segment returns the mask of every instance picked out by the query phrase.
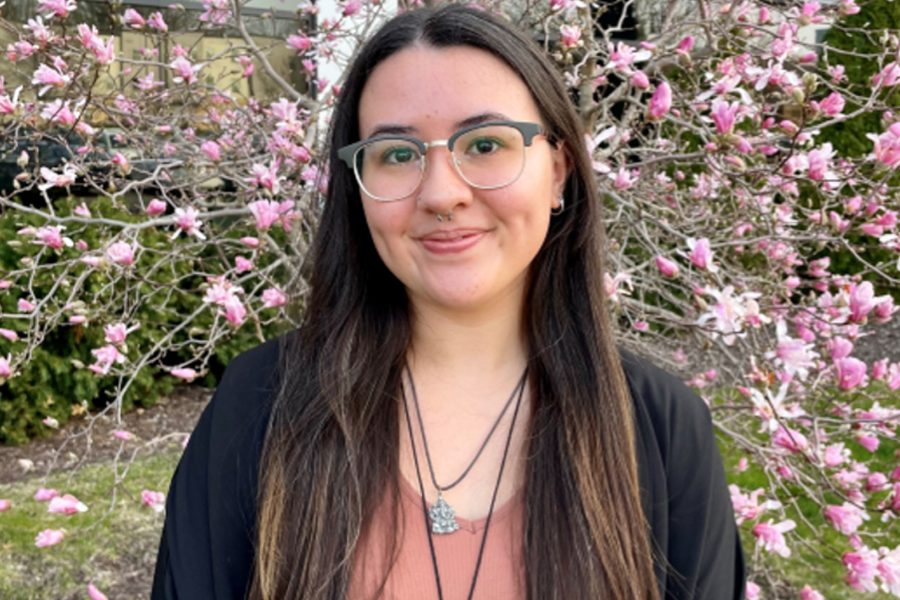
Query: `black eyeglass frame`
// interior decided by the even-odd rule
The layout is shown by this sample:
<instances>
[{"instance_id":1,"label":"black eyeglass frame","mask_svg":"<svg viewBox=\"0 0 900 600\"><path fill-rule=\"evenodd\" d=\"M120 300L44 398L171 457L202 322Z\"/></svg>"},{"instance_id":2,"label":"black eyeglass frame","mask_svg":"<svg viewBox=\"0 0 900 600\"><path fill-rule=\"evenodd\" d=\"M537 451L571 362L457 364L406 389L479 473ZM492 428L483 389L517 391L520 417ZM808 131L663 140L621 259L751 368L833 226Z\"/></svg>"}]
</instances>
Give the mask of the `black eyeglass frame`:
<instances>
[{"instance_id":1,"label":"black eyeglass frame","mask_svg":"<svg viewBox=\"0 0 900 600\"><path fill-rule=\"evenodd\" d=\"M353 170L356 179L361 188L365 190L359 171L356 165L358 153L365 146L376 141L389 139L406 141L415 145L424 158L428 149L437 146L446 146L451 154L453 164L457 172L468 185L478 189L498 189L514 183L521 175L524 170L525 162L524 157L522 169L516 177L507 183L495 186L481 186L471 183L459 169L459 164L453 152L453 145L457 139L470 131L489 126L509 126L515 128L522 134L525 148L530 147L536 135L543 135L552 146L556 144L554 137L539 124L531 122L501 121L489 121L468 126L456 131L447 140L434 140L430 142L426 142L414 137L400 134L378 136L359 141L340 148L337 152L338 158L345 162L349 168ZM384 202L397 201L412 195L416 188L413 188L407 195L387 200L372 196L377 200ZM425 163L423 159L420 169L424 175Z\"/></svg>"}]
</instances>

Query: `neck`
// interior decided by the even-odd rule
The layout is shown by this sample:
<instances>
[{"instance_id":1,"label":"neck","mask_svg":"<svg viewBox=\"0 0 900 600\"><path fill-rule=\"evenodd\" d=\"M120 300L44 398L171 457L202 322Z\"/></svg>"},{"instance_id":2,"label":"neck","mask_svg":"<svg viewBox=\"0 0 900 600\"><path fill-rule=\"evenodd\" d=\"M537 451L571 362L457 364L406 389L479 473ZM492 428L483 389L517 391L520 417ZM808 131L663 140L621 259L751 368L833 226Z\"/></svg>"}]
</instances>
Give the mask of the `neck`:
<instances>
[{"instance_id":1,"label":"neck","mask_svg":"<svg viewBox=\"0 0 900 600\"><path fill-rule=\"evenodd\" d=\"M413 371L457 382L464 385L499 377L504 380L508 374L517 378L524 369L527 361L527 345L522 326L523 300L520 296L513 301L508 299L469 311L456 311L423 303L413 304L412 345L409 358Z\"/></svg>"}]
</instances>

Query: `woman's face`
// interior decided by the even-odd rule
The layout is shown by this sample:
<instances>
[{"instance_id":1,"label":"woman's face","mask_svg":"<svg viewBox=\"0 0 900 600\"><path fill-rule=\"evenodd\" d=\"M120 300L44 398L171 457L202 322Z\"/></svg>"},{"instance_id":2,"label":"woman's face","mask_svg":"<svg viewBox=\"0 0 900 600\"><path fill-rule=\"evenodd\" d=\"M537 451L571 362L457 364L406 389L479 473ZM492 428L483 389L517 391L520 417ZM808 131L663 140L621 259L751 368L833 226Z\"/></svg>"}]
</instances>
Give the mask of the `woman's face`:
<instances>
[{"instance_id":1,"label":"woman's face","mask_svg":"<svg viewBox=\"0 0 900 600\"><path fill-rule=\"evenodd\" d=\"M518 179L508 186L490 190L472 188L453 167L446 145L427 149L425 175L418 189L406 198L390 202L377 201L362 192L364 210L374 243L384 263L405 285L414 305L461 311L479 310L494 304L521 301L528 267L546 239L551 215L563 190L567 171L563 149L552 146L543 135L538 135L527 149L524 170ZM541 123L540 114L527 86L507 64L487 52L467 46L442 49L414 46L392 55L373 70L362 92L359 108L360 140L375 136L382 127L407 128L407 134L427 142L447 139L467 120L490 114L489 119ZM446 217L452 210L452 222Z\"/></svg>"}]
</instances>

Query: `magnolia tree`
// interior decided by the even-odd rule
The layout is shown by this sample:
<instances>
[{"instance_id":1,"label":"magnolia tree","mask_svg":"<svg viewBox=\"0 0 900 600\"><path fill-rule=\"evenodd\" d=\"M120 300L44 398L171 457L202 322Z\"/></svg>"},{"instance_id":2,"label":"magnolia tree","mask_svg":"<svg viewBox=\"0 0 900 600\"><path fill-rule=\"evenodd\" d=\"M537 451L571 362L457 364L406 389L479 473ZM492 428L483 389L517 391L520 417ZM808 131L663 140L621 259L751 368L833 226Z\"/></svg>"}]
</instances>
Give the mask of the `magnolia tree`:
<instances>
[{"instance_id":1,"label":"magnolia tree","mask_svg":"<svg viewBox=\"0 0 900 600\"><path fill-rule=\"evenodd\" d=\"M823 598L810 581L785 581L784 568L800 552L826 573L843 572L846 584L862 592L886 591L900 598L900 540L893 523L900 512L900 467L894 454L900 362L860 359L855 344L891 318L896 309L888 292L897 281L900 121L886 99L900 82L897 32L869 31L882 53L861 56L879 67L865 86L851 85L841 61L850 55L815 43L811 28L860 11L853 0L828 5L700 2L625 2L619 12L574 0L483 5L531 32L558 64L581 116L606 210L609 234L607 292L623 343L682 373L710 405L732 480L732 499L749 557L748 597ZM144 34L138 57L117 54L115 39L78 19L82 7L71 0L38 0L38 13L21 26L0 20L2 30L15 34L5 53L24 85L0 81L0 138L17 169L12 188L0 193L0 219L10 223L2 243L13 260L0 275L0 398L55 333L75 330L92 342L92 361L72 361L71 369L114 385L110 403L86 415L89 425L103 413L121 423L123 400L147 366L188 382L204 372L217 346L244 332L260 340L273 333L272 324L295 324L285 306L301 307L307 290L302 265L329 175L323 139L331 103L340 93L340 72L356 46L398 7L345 0L330 18L309 2L296 7L298 24L316 16L319 24L263 44L248 31L242 3L206 0L188 39L173 24L185 21L179 5L147 15L110 5L119 30ZM881 128L868 133L872 153L862 157L843 156L840 148L816 140L820 132L865 112L880 114ZM223 90L226 78L248 78L261 69L281 92L268 100ZM303 68L303 94L273 67L272 54L287 47ZM45 138L72 149L64 161L47 166L23 142ZM227 49L200 62L179 39L199 40L212 32L227 41ZM65 515L89 509L84 501L41 488L34 497ZM35 531L38 547L65 542L61 530ZM147 489L143 502L161 509L163 494ZM636 31L625 26L637 18L640 41L622 41ZM123 454L136 441L119 431ZM122 482L128 461L122 461L115 481Z\"/></svg>"}]
</instances>

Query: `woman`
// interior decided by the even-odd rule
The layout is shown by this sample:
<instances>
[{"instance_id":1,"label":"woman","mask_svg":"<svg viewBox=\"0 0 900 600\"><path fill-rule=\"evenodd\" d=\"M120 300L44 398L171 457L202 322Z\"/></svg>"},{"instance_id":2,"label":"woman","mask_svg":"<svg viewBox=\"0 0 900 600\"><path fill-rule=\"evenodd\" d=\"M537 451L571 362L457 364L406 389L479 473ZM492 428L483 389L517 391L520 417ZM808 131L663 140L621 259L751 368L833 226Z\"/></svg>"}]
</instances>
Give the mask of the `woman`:
<instances>
[{"instance_id":1,"label":"woman","mask_svg":"<svg viewBox=\"0 0 900 600\"><path fill-rule=\"evenodd\" d=\"M408 12L390 21L364 46L349 72L332 120L330 185L313 256L312 287L302 328L235 358L195 431L171 485L152 599L483 599L729 599L743 597L745 566L707 407L679 381L636 357L616 351L604 303L601 207L577 117L555 69L527 37L482 11L449 6Z\"/></svg>"}]
</instances>

